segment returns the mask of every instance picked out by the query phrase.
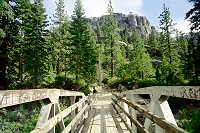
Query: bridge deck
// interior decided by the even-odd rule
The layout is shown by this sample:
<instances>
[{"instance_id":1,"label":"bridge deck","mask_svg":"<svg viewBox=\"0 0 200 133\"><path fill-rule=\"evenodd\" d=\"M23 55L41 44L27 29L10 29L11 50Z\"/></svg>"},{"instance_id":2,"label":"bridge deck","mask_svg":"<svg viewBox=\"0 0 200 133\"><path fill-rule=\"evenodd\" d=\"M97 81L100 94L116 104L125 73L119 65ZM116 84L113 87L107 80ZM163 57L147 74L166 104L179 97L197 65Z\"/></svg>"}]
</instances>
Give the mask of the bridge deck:
<instances>
[{"instance_id":1,"label":"bridge deck","mask_svg":"<svg viewBox=\"0 0 200 133\"><path fill-rule=\"evenodd\" d=\"M128 133L128 131L123 123L117 123L117 122L113 120L116 119L120 119L115 117L117 116L111 115L114 113L111 109L110 107L111 99L111 93L103 91L102 91L98 93L98 99L97 103L94 103L93 106L94 107L89 114L89 117L83 127L80 133ZM112 118L114 117L114 119Z\"/></svg>"}]
</instances>

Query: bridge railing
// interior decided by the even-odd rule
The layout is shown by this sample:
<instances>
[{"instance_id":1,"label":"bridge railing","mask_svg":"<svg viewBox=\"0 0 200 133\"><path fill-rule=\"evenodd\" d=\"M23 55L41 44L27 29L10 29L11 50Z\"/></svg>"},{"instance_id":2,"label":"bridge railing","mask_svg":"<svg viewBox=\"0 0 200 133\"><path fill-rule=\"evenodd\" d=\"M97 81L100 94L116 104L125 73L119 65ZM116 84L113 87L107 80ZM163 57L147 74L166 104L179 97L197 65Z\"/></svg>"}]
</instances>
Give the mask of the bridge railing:
<instances>
[{"instance_id":1,"label":"bridge railing","mask_svg":"<svg viewBox=\"0 0 200 133\"><path fill-rule=\"evenodd\" d=\"M35 129L30 133L55 133L55 126L58 125L61 132L63 133L70 132L68 131L74 132L80 128L80 127L87 117L87 116L92 104L91 105L90 95L86 97L83 93L74 91L70 91L58 89L31 89L27 90L6 90L0 91L0 108L4 108L7 107L35 101L39 100L48 99L51 101L47 104L42 106L38 120ZM59 101L59 97L69 97L70 101L70 106L65 109L61 112L60 110ZM71 122L67 125L65 125L63 119L68 116L70 116ZM77 98L75 97L79 97L78 102L76 102Z\"/></svg>"},{"instance_id":2,"label":"bridge railing","mask_svg":"<svg viewBox=\"0 0 200 133\"><path fill-rule=\"evenodd\" d=\"M120 116L125 124L127 128L131 132L137 132L137 130L142 131L140 132L147 133L152 132L152 127L154 127L153 132L158 133L166 133L164 132L171 133L185 133L187 132L178 127L167 100L170 96L173 97L185 98L186 99L200 100L200 86L156 86L154 87L149 87L145 88L126 91L123 92L119 95L113 93L113 104L112 102L113 107ZM143 94L148 94L150 97L150 103L147 109L144 108L136 102L136 97L137 95L141 95ZM138 113L146 118L144 124L140 124L142 123L137 120L137 115ZM151 126L154 122L155 126Z\"/></svg>"}]
</instances>

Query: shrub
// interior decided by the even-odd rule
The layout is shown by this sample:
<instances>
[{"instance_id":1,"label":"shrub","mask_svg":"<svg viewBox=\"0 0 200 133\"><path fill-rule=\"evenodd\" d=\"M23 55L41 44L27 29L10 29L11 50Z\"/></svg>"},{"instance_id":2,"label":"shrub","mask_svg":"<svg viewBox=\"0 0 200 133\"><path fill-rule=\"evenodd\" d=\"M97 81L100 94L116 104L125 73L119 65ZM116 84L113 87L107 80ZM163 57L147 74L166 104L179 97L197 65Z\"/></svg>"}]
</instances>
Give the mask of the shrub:
<instances>
[{"instance_id":1,"label":"shrub","mask_svg":"<svg viewBox=\"0 0 200 133\"><path fill-rule=\"evenodd\" d=\"M14 133L12 132L19 133L25 133L30 132L34 129L38 119L39 114L39 110L37 109L35 109L31 111L27 110L29 109L24 109L23 105L20 105L18 109L15 111L11 111L4 109L1 110L0 115L0 132L7 133Z\"/></svg>"},{"instance_id":2,"label":"shrub","mask_svg":"<svg viewBox=\"0 0 200 133\"><path fill-rule=\"evenodd\" d=\"M102 81L102 83L107 84L108 82L108 78L106 76Z\"/></svg>"},{"instance_id":3,"label":"shrub","mask_svg":"<svg viewBox=\"0 0 200 133\"><path fill-rule=\"evenodd\" d=\"M80 90L80 91L84 93L86 95L90 94L90 89L87 87L85 87Z\"/></svg>"},{"instance_id":4,"label":"shrub","mask_svg":"<svg viewBox=\"0 0 200 133\"><path fill-rule=\"evenodd\" d=\"M153 86L165 86L166 84L160 81L158 81L154 79L155 80L142 80L138 82L139 88L141 88Z\"/></svg>"},{"instance_id":5,"label":"shrub","mask_svg":"<svg viewBox=\"0 0 200 133\"><path fill-rule=\"evenodd\" d=\"M127 87L127 89L132 89L133 86L136 82L137 84L138 79L131 77L132 78L127 78L122 81L121 83L122 85Z\"/></svg>"},{"instance_id":6,"label":"shrub","mask_svg":"<svg viewBox=\"0 0 200 133\"><path fill-rule=\"evenodd\" d=\"M180 119L178 123L179 126L187 131L191 133L198 133L200 130L200 109L194 110L193 111L184 109L180 111Z\"/></svg>"},{"instance_id":7,"label":"shrub","mask_svg":"<svg viewBox=\"0 0 200 133\"><path fill-rule=\"evenodd\" d=\"M55 77L55 81L53 87L58 88L62 88L64 86L65 82L65 77L64 73L61 73Z\"/></svg>"},{"instance_id":8,"label":"shrub","mask_svg":"<svg viewBox=\"0 0 200 133\"><path fill-rule=\"evenodd\" d=\"M121 79L117 77L113 77L109 79L108 82L108 86L111 88L117 88L120 83L121 83Z\"/></svg>"}]
</instances>

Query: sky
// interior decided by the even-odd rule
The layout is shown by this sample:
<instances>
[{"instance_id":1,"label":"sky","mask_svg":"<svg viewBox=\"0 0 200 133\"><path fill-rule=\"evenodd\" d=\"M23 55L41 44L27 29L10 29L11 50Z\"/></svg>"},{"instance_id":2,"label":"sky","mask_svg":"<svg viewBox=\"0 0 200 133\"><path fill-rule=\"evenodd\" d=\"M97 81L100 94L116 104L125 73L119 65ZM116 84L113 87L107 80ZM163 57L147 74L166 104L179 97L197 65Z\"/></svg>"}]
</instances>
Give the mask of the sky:
<instances>
[{"instance_id":1,"label":"sky","mask_svg":"<svg viewBox=\"0 0 200 133\"><path fill-rule=\"evenodd\" d=\"M171 13L171 17L174 23L177 23L175 27L177 29L182 32L187 33L190 31L190 26L188 20L185 20L185 13L189 11L192 7L192 4L187 1L189 0L112 0L112 4L115 13L121 13L128 14L132 11L132 14L137 14L142 16L146 16L152 26L158 27L159 25L159 16L162 12L163 10L163 6L164 2L165 4L169 9ZM109 0L82 0L83 6L85 13L86 17L97 17L108 14L107 13L107 7ZM55 12L56 6L55 1L59 2L57 1L59 0L44 0L44 5L46 9L46 13L50 16L52 17L52 16ZM75 0L64 0L65 2L65 8L67 12L68 16L72 16L74 8Z\"/></svg>"}]
</instances>

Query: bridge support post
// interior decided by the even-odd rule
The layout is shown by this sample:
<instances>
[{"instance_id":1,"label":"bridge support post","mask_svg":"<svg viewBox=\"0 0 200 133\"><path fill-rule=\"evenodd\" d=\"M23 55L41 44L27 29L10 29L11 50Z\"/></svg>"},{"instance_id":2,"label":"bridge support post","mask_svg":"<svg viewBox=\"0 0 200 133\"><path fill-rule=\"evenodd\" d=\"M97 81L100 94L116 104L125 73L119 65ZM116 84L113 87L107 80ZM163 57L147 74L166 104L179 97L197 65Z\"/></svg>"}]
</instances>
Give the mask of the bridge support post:
<instances>
[{"instance_id":1,"label":"bridge support post","mask_svg":"<svg viewBox=\"0 0 200 133\"><path fill-rule=\"evenodd\" d=\"M157 93L155 92L150 95L151 97L151 104L150 111L154 113L162 118L163 118L167 121L177 126L176 122L169 105L167 101L168 97L169 96L160 95L157 91ZM165 130L160 127L156 124L155 127L155 133L165 133ZM149 120L145 121L145 127L148 128L150 127L148 127L149 123L148 121Z\"/></svg>"},{"instance_id":2,"label":"bridge support post","mask_svg":"<svg viewBox=\"0 0 200 133\"><path fill-rule=\"evenodd\" d=\"M49 104L45 105L43 105L40 111L40 116L39 114L38 120L36 126L36 128L40 127L43 123L47 121L49 117L52 105L50 102Z\"/></svg>"},{"instance_id":3,"label":"bridge support post","mask_svg":"<svg viewBox=\"0 0 200 133\"><path fill-rule=\"evenodd\" d=\"M49 119L55 116L55 104L56 103L52 104L50 113L49 118ZM48 132L49 133L55 133L55 126Z\"/></svg>"},{"instance_id":4,"label":"bridge support post","mask_svg":"<svg viewBox=\"0 0 200 133\"><path fill-rule=\"evenodd\" d=\"M75 102L76 97L72 96L70 98L70 105L73 105ZM74 118L76 114L75 115L75 110L73 110L70 115L71 119L73 119ZM74 133L75 132L75 128L76 126L75 124L73 128L71 128L71 133Z\"/></svg>"},{"instance_id":5,"label":"bridge support post","mask_svg":"<svg viewBox=\"0 0 200 133\"><path fill-rule=\"evenodd\" d=\"M62 117L62 119L59 123L58 122L61 133L65 128L64 122ZM59 103L55 103L55 113L56 115L60 113L61 112L60 109Z\"/></svg>"},{"instance_id":6,"label":"bridge support post","mask_svg":"<svg viewBox=\"0 0 200 133\"><path fill-rule=\"evenodd\" d=\"M146 117L144 125L145 129L149 130L149 129L151 125L151 120L147 118ZM149 108L149 111L153 113L155 112L155 101L151 100Z\"/></svg>"},{"instance_id":7,"label":"bridge support post","mask_svg":"<svg viewBox=\"0 0 200 133\"><path fill-rule=\"evenodd\" d=\"M130 111L131 116L136 120L137 120L137 113L135 109L131 108ZM132 103L136 103L136 95L130 95L130 100ZM137 127L132 123L131 122L132 128L134 133L137 133Z\"/></svg>"},{"instance_id":8,"label":"bridge support post","mask_svg":"<svg viewBox=\"0 0 200 133\"><path fill-rule=\"evenodd\" d=\"M128 105L123 102L122 101L122 106L126 112L129 112L129 108ZM131 126L131 122L129 118L123 113L124 117L124 121L125 119L127 123L130 127ZM126 97L123 99L128 99L128 98L127 94Z\"/></svg>"}]
</instances>

